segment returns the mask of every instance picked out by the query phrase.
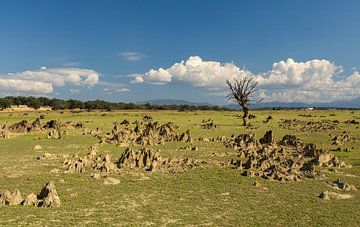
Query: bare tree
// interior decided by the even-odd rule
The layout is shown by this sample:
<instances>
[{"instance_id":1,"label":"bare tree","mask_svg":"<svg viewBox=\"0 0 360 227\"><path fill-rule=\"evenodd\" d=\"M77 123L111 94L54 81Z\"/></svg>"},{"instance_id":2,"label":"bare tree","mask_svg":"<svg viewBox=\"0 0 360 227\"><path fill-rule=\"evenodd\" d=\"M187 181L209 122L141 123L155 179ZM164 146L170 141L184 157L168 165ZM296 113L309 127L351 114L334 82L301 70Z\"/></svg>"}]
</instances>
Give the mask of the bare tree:
<instances>
[{"instance_id":1,"label":"bare tree","mask_svg":"<svg viewBox=\"0 0 360 227\"><path fill-rule=\"evenodd\" d=\"M247 126L247 120L249 112L248 104L255 101L253 94L258 90L257 88L258 82L254 81L254 77L248 76L241 79L232 79L234 80L227 79L225 83L229 86L230 92L227 96L228 100L237 102L242 108L243 114L243 126ZM256 101L260 103L261 100Z\"/></svg>"}]
</instances>

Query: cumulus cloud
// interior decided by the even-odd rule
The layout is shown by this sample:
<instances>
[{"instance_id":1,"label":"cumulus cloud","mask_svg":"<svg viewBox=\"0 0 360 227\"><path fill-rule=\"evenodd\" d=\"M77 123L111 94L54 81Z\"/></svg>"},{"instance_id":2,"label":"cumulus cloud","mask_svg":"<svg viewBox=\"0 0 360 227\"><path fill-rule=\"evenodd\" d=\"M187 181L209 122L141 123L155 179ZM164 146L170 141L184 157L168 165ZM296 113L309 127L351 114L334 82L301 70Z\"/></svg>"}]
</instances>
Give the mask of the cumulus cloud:
<instances>
[{"instance_id":1,"label":"cumulus cloud","mask_svg":"<svg viewBox=\"0 0 360 227\"><path fill-rule=\"evenodd\" d=\"M157 70L152 69L147 72L143 75L136 76L133 82L147 82L157 84L163 84L171 82L179 82L188 83L196 87L202 87L207 88L213 90L217 90L222 89L226 86L224 82L227 78L236 78L251 75L251 72L241 69L232 63L222 63L214 61L204 61L198 56L191 56L186 61L182 61L173 65L169 68L165 69L161 68Z\"/></svg>"},{"instance_id":2,"label":"cumulus cloud","mask_svg":"<svg viewBox=\"0 0 360 227\"><path fill-rule=\"evenodd\" d=\"M303 62L297 62L290 58L285 61L280 61L273 64L271 69L263 73L255 73L241 68L232 63L222 63L214 61L204 61L198 56L191 56L186 61L182 61L174 64L168 68L151 69L147 72L136 76L131 82L134 83L141 83L145 82L153 84L185 83L208 90L215 90L212 94L224 94L216 91L227 91L225 83L225 79L240 78L247 76L253 76L259 83L260 90L258 96L268 101L280 101L291 102L295 101L310 102L320 102L349 99L358 97L360 94L360 74L356 71L349 76L341 79L337 79L339 74L343 73L342 67L338 66L334 63L327 60L320 60L316 59Z\"/></svg>"},{"instance_id":3,"label":"cumulus cloud","mask_svg":"<svg viewBox=\"0 0 360 227\"><path fill-rule=\"evenodd\" d=\"M28 71L14 73L10 73L6 75L0 75L0 87L3 89L1 90L10 93L12 92L38 94L44 94L53 93L53 86L63 86L68 84L73 85L81 86L81 85L90 87L96 85L99 81L99 75L96 71L87 69L71 68L51 68L41 67L39 70L35 71L28 70Z\"/></svg>"},{"instance_id":4,"label":"cumulus cloud","mask_svg":"<svg viewBox=\"0 0 360 227\"><path fill-rule=\"evenodd\" d=\"M53 92L53 87L51 83L42 82L31 80L11 79L0 79L0 88L3 93L3 91L10 92L23 92L34 93L47 94Z\"/></svg>"},{"instance_id":5,"label":"cumulus cloud","mask_svg":"<svg viewBox=\"0 0 360 227\"><path fill-rule=\"evenodd\" d=\"M93 86L98 83L99 79L99 75L96 71L87 69L71 68L49 68L43 67L39 70L35 71L28 70L28 71L10 74L14 78L28 80L33 80L51 83L55 86L62 86L66 84L82 85Z\"/></svg>"},{"instance_id":6,"label":"cumulus cloud","mask_svg":"<svg viewBox=\"0 0 360 227\"><path fill-rule=\"evenodd\" d=\"M137 52L122 52L117 55L119 56L125 60L128 61L138 61L145 57L145 55L141 53Z\"/></svg>"}]
</instances>

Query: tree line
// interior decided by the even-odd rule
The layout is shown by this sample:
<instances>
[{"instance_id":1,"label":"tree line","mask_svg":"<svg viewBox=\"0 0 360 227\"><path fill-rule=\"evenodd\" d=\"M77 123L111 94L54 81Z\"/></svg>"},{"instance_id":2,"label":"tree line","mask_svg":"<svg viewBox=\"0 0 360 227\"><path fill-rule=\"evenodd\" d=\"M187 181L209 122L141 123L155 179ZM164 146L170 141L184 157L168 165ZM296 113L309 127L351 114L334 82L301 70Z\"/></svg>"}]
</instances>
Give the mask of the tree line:
<instances>
[{"instance_id":1,"label":"tree line","mask_svg":"<svg viewBox=\"0 0 360 227\"><path fill-rule=\"evenodd\" d=\"M72 99L66 100L54 98L50 99L46 97L36 97L12 96L8 96L0 99L0 109L4 109L8 108L13 105L26 105L37 110L38 109L43 106L48 106L55 110L72 109L95 110L100 109L109 111L114 110L127 110L131 109L150 110L177 110L181 111L204 110L229 110L228 108L216 106L204 106L182 105L153 105L148 103L144 104L133 103L117 102L110 102L102 100L87 101L83 101Z\"/></svg>"}]
</instances>

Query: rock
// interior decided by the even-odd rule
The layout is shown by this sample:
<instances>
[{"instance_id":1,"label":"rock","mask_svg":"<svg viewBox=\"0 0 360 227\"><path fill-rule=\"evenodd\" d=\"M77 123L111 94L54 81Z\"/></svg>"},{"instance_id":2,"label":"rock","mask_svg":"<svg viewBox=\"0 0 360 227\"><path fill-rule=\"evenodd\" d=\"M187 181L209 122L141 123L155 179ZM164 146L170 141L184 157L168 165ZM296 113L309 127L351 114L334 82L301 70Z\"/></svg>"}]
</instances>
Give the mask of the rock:
<instances>
[{"instance_id":1,"label":"rock","mask_svg":"<svg viewBox=\"0 0 360 227\"><path fill-rule=\"evenodd\" d=\"M349 199L353 197L352 195L348 194L342 194L333 192L325 191L323 192L317 197L328 200L329 199L341 199L339 200L345 199Z\"/></svg>"},{"instance_id":2,"label":"rock","mask_svg":"<svg viewBox=\"0 0 360 227\"><path fill-rule=\"evenodd\" d=\"M32 193L28 195L25 199L23 203L24 206L38 206L38 202L37 195L33 193Z\"/></svg>"},{"instance_id":3,"label":"rock","mask_svg":"<svg viewBox=\"0 0 360 227\"><path fill-rule=\"evenodd\" d=\"M19 190L17 189L15 189L14 192L10 193L12 192L7 191L4 193L5 201L5 205L20 205L23 201L23 199Z\"/></svg>"},{"instance_id":4,"label":"rock","mask_svg":"<svg viewBox=\"0 0 360 227\"><path fill-rule=\"evenodd\" d=\"M116 185L120 183L120 180L119 180L115 178L109 177L105 177L103 181L103 184L106 185Z\"/></svg>"},{"instance_id":5,"label":"rock","mask_svg":"<svg viewBox=\"0 0 360 227\"><path fill-rule=\"evenodd\" d=\"M11 132L16 133L26 133L28 132L30 127L31 127L28 122L27 120L22 120L22 121L15 123L10 126L8 130Z\"/></svg>"},{"instance_id":6,"label":"rock","mask_svg":"<svg viewBox=\"0 0 360 227\"><path fill-rule=\"evenodd\" d=\"M198 146L194 146L196 147L192 147L191 150L194 151L198 151L199 150Z\"/></svg>"},{"instance_id":7,"label":"rock","mask_svg":"<svg viewBox=\"0 0 360 227\"><path fill-rule=\"evenodd\" d=\"M101 175L98 173L92 173L91 176L92 177L95 179L100 179Z\"/></svg>"},{"instance_id":8,"label":"rock","mask_svg":"<svg viewBox=\"0 0 360 227\"><path fill-rule=\"evenodd\" d=\"M58 174L61 173L61 170L57 168L55 168L51 170L50 173Z\"/></svg>"},{"instance_id":9,"label":"rock","mask_svg":"<svg viewBox=\"0 0 360 227\"><path fill-rule=\"evenodd\" d=\"M265 144L270 145L275 144L275 140L272 130L268 131L267 131L263 137L264 138L262 138L258 141L262 144Z\"/></svg>"},{"instance_id":10,"label":"rock","mask_svg":"<svg viewBox=\"0 0 360 227\"><path fill-rule=\"evenodd\" d=\"M51 129L48 134L47 138L50 139L60 139L62 138L62 134L60 130L58 129Z\"/></svg>"},{"instance_id":11,"label":"rock","mask_svg":"<svg viewBox=\"0 0 360 227\"><path fill-rule=\"evenodd\" d=\"M44 207L59 207L61 204L60 199L56 190L55 185L53 181L51 181L45 185L38 196L39 202L39 206Z\"/></svg>"},{"instance_id":12,"label":"rock","mask_svg":"<svg viewBox=\"0 0 360 227\"><path fill-rule=\"evenodd\" d=\"M329 192L328 191L324 191L323 193L322 191L318 197L322 199L329 200L330 199Z\"/></svg>"},{"instance_id":13,"label":"rock","mask_svg":"<svg viewBox=\"0 0 360 227\"><path fill-rule=\"evenodd\" d=\"M35 145L33 148L33 150L41 150L42 149L41 145Z\"/></svg>"},{"instance_id":14,"label":"rock","mask_svg":"<svg viewBox=\"0 0 360 227\"><path fill-rule=\"evenodd\" d=\"M43 154L36 159L40 160L53 159L57 158L59 157L55 154L47 153L45 153Z\"/></svg>"},{"instance_id":15,"label":"rock","mask_svg":"<svg viewBox=\"0 0 360 227\"><path fill-rule=\"evenodd\" d=\"M358 189L353 185L347 184L347 183L339 179L337 179L337 180L329 182L327 183L330 185L335 188L341 190L348 191L352 190L355 191Z\"/></svg>"}]
</instances>

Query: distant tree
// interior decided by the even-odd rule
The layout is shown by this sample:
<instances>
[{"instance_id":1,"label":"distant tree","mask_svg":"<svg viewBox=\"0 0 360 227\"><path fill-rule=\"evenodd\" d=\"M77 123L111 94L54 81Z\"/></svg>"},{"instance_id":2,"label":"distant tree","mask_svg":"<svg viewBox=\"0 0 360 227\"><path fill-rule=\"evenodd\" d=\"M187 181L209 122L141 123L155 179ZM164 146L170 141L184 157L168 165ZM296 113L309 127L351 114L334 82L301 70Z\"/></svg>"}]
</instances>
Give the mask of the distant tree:
<instances>
[{"instance_id":1,"label":"distant tree","mask_svg":"<svg viewBox=\"0 0 360 227\"><path fill-rule=\"evenodd\" d=\"M12 105L11 100L10 100L6 98L2 98L1 100L0 98L0 109L4 109L8 108Z\"/></svg>"},{"instance_id":2,"label":"distant tree","mask_svg":"<svg viewBox=\"0 0 360 227\"><path fill-rule=\"evenodd\" d=\"M35 98L33 98L29 100L28 106L34 108L36 110L38 110L41 106L41 104L39 100Z\"/></svg>"},{"instance_id":3,"label":"distant tree","mask_svg":"<svg viewBox=\"0 0 360 227\"><path fill-rule=\"evenodd\" d=\"M254 93L258 90L257 88L258 82L254 81L254 77L248 76L246 77L241 78L243 79L232 79L234 80L227 79L225 83L229 86L230 92L227 96L228 100L231 101L237 102L241 107L243 112L243 126L247 126L247 120L249 113L249 106L248 108L249 103L254 102L255 100L253 96ZM259 102L263 100L261 100L256 101Z\"/></svg>"}]
</instances>

